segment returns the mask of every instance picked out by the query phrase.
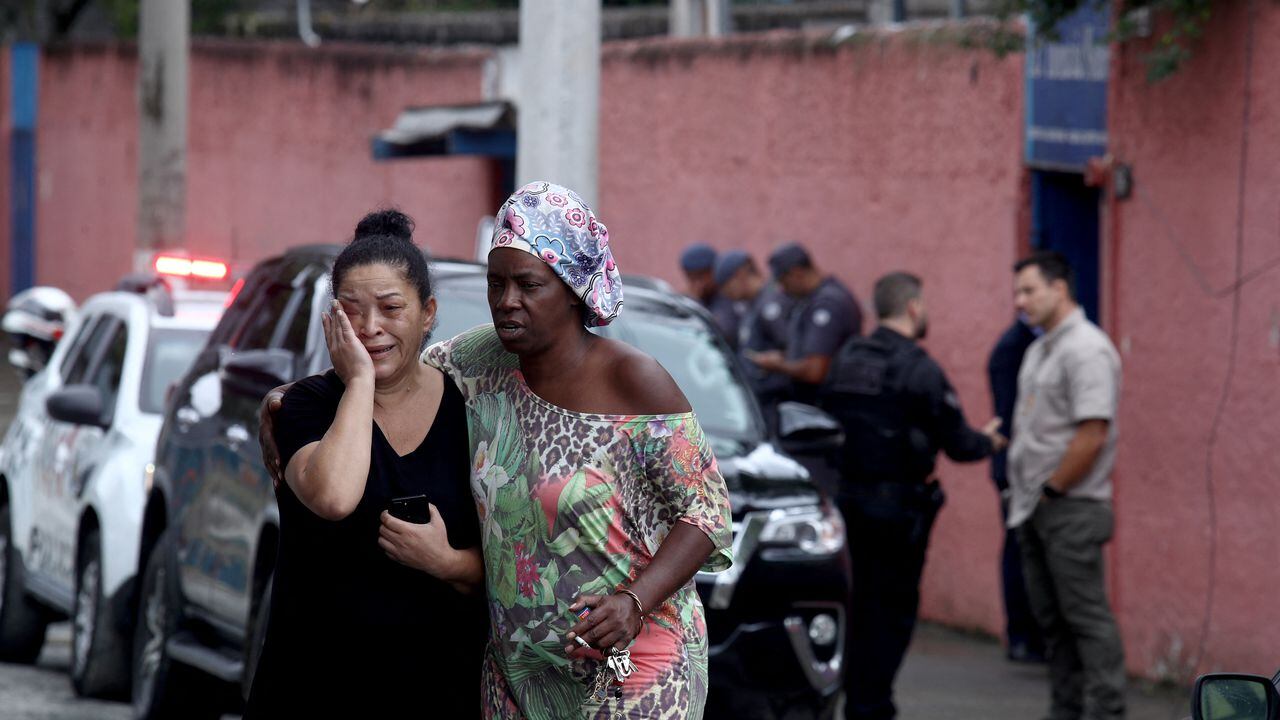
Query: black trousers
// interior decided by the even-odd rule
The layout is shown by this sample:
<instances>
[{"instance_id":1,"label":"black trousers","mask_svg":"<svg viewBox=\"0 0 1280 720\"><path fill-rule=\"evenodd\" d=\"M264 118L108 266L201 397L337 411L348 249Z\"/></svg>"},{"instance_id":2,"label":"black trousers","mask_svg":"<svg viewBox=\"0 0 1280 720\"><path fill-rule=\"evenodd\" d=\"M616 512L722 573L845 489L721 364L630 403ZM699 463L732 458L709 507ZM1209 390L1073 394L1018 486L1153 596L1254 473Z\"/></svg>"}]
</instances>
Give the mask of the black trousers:
<instances>
[{"instance_id":1,"label":"black trousers","mask_svg":"<svg viewBox=\"0 0 1280 720\"><path fill-rule=\"evenodd\" d=\"M931 528L945 497L937 483L889 483L845 483L839 504L846 521L852 569L853 592L848 615L845 655L847 659L844 681L847 720L887 720L896 716L892 686L914 632L919 602L919 589Z\"/></svg>"}]
</instances>

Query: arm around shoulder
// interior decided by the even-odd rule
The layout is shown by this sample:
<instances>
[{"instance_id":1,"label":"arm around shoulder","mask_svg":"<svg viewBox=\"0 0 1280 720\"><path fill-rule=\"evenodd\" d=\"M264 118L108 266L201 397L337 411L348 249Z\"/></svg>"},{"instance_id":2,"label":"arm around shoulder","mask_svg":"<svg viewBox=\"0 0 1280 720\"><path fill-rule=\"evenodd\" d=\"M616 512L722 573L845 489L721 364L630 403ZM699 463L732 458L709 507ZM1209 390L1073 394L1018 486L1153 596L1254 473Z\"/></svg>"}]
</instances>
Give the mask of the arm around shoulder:
<instances>
[{"instance_id":1,"label":"arm around shoulder","mask_svg":"<svg viewBox=\"0 0 1280 720\"><path fill-rule=\"evenodd\" d=\"M319 517L332 521L341 520L354 511L363 495L370 465L373 397L372 383L358 382L346 387L335 411L321 412L324 400L306 396L286 399L276 426L277 438L286 457L285 480L300 502ZM329 425L321 429L324 420L331 414L333 418ZM293 427L299 424L308 426L303 428Z\"/></svg>"}]
</instances>

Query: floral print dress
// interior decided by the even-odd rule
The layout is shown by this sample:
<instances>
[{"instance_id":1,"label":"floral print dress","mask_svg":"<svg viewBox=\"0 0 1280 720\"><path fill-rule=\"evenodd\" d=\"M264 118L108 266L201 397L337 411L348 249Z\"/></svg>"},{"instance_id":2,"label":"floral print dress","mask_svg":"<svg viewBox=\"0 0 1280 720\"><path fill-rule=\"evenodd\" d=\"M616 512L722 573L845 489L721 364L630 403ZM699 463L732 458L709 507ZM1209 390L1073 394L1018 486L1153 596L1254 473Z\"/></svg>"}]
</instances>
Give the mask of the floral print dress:
<instances>
[{"instance_id":1,"label":"floral print dress","mask_svg":"<svg viewBox=\"0 0 1280 720\"><path fill-rule=\"evenodd\" d=\"M484 717L538 720L587 717L648 719L701 717L707 693L707 642L703 608L692 580L651 613L630 651L637 671L602 704L587 701L589 686L599 666L599 653L573 661L565 655L566 633L578 621L567 608L580 594L610 594L634 581L645 569L675 522L686 522L700 529L713 541L714 551L702 569L715 572L731 566L731 520L726 486L694 414L620 416L578 413L555 406L534 394L520 373L517 358L505 351L490 324L427 348L422 360L450 374L466 399L472 457L471 481L481 523L491 630L483 677Z\"/></svg>"}]
</instances>

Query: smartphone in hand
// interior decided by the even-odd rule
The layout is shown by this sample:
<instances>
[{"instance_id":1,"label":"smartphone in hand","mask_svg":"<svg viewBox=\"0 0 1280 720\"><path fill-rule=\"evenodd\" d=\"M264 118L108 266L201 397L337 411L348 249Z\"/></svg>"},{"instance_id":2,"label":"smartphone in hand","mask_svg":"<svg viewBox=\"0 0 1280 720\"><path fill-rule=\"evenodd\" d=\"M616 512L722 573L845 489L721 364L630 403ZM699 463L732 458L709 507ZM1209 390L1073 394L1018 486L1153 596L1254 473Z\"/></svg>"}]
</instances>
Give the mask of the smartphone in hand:
<instances>
[{"instance_id":1,"label":"smartphone in hand","mask_svg":"<svg viewBox=\"0 0 1280 720\"><path fill-rule=\"evenodd\" d=\"M417 524L428 524L431 520L431 514L427 495L418 495L393 498L390 502L389 511L390 515L404 521Z\"/></svg>"}]
</instances>

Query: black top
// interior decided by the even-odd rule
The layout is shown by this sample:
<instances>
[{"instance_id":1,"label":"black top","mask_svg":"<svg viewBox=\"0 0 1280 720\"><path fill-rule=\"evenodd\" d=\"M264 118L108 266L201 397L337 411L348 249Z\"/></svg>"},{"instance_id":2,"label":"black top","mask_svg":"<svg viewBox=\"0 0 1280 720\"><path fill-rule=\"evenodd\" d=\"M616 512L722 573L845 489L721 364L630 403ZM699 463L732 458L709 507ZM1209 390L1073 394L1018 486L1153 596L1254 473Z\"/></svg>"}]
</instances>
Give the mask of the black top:
<instances>
[{"instance_id":1,"label":"black top","mask_svg":"<svg viewBox=\"0 0 1280 720\"><path fill-rule=\"evenodd\" d=\"M841 421L846 431L843 472L847 482L917 482L927 480L932 473L939 449L957 462L976 461L992 454L991 440L967 424L955 392L942 370L915 341L881 326L871 336L851 339L834 360L828 383L823 392L823 406Z\"/></svg>"},{"instance_id":2,"label":"black top","mask_svg":"<svg viewBox=\"0 0 1280 720\"><path fill-rule=\"evenodd\" d=\"M448 527L449 543L458 550L480 545L479 520L469 486L468 440L464 400L455 385L446 377L443 398L429 434L417 448L401 458L374 423L372 428L371 465L365 491L354 513L339 521L327 521L309 511L285 483L277 489L281 535L266 641L245 718L327 716L357 712L366 717L406 709L416 718L478 717L481 661L487 628L482 591L464 597L445 582L391 560L378 545L380 515L393 497L426 494ZM345 386L332 370L297 382L286 395L274 421L275 435L284 468L301 447L321 439L334 420Z\"/></svg>"},{"instance_id":3,"label":"black top","mask_svg":"<svg viewBox=\"0 0 1280 720\"><path fill-rule=\"evenodd\" d=\"M745 352L784 351L787 346L788 324L793 305L793 300L775 285L770 284L762 289L751 302L740 327L739 348ZM744 358L743 366L755 392L763 401L767 398L776 401L783 398L790 391L790 379L785 375L766 371Z\"/></svg>"},{"instance_id":4,"label":"black top","mask_svg":"<svg viewBox=\"0 0 1280 720\"><path fill-rule=\"evenodd\" d=\"M1001 433L1012 441L1013 417L1017 395L1019 370L1025 353L1036 337L1035 332L1025 323L1019 320L1004 332L991 353L987 367L995 414L1002 420ZM992 456L991 471L992 479L1001 491L1008 487L1007 472L1007 449Z\"/></svg>"},{"instance_id":5,"label":"black top","mask_svg":"<svg viewBox=\"0 0 1280 720\"><path fill-rule=\"evenodd\" d=\"M733 349L737 349L740 323L742 323L745 306L730 299L719 293L717 293L711 297L706 306L721 333Z\"/></svg>"},{"instance_id":6,"label":"black top","mask_svg":"<svg viewBox=\"0 0 1280 720\"><path fill-rule=\"evenodd\" d=\"M810 295L798 301L790 315L785 356L791 361L818 355L833 357L850 338L861 334L862 318L860 306L850 290L835 277L827 277ZM794 381L793 386L794 400L815 405L820 386Z\"/></svg>"}]
</instances>

